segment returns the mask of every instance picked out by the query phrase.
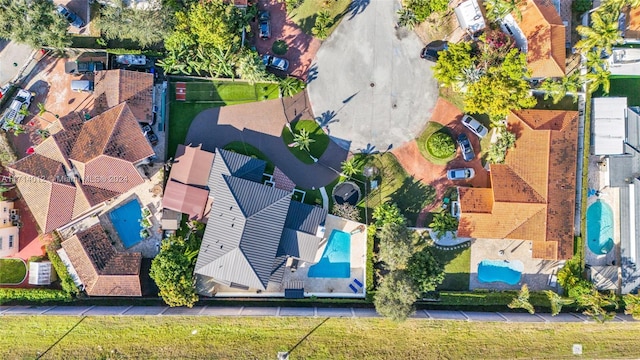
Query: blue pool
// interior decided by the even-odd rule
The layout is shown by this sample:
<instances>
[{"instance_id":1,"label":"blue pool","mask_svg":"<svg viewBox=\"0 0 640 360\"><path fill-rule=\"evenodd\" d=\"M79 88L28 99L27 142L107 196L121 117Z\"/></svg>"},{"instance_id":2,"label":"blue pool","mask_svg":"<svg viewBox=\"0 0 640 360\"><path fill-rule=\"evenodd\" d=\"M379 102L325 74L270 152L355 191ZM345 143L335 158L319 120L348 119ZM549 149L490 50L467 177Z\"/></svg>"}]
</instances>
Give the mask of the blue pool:
<instances>
[{"instance_id":1,"label":"blue pool","mask_svg":"<svg viewBox=\"0 0 640 360\"><path fill-rule=\"evenodd\" d=\"M513 260L509 261L505 260L483 260L478 265L478 278L480 282L488 283L489 282L503 282L511 285L515 285L520 281L522 272L524 270L524 266L522 262L518 260Z\"/></svg>"},{"instance_id":2,"label":"blue pool","mask_svg":"<svg viewBox=\"0 0 640 360\"><path fill-rule=\"evenodd\" d=\"M350 242L351 238L349 233L337 230L333 230L330 236L326 247L319 262L309 268L308 277L315 278L350 278Z\"/></svg>"},{"instance_id":3,"label":"blue pool","mask_svg":"<svg viewBox=\"0 0 640 360\"><path fill-rule=\"evenodd\" d=\"M140 233L143 228L140 223L142 215L141 212L141 208L137 200L135 199L111 211L109 214L111 221L118 235L122 241L125 248L129 248L135 245L142 240L140 236Z\"/></svg>"},{"instance_id":4,"label":"blue pool","mask_svg":"<svg viewBox=\"0 0 640 360\"><path fill-rule=\"evenodd\" d=\"M606 203L600 200L599 200L589 206L586 216L587 226L587 241L589 249L596 255L600 255L607 254L614 247L613 234L613 212L611 207Z\"/></svg>"}]
</instances>

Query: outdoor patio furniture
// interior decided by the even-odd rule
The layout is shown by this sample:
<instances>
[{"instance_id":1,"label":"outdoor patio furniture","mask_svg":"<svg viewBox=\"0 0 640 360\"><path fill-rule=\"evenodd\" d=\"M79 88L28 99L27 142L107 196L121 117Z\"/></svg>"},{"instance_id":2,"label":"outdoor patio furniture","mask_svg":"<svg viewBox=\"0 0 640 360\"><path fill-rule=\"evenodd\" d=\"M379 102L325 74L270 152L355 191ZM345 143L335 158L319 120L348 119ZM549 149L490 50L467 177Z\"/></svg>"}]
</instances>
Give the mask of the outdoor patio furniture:
<instances>
[{"instance_id":1,"label":"outdoor patio furniture","mask_svg":"<svg viewBox=\"0 0 640 360\"><path fill-rule=\"evenodd\" d=\"M357 279L355 279L353 280L358 287L362 288L363 286L363 284Z\"/></svg>"},{"instance_id":2,"label":"outdoor patio furniture","mask_svg":"<svg viewBox=\"0 0 640 360\"><path fill-rule=\"evenodd\" d=\"M355 293L359 292L358 291L352 284L349 284L349 288Z\"/></svg>"}]
</instances>

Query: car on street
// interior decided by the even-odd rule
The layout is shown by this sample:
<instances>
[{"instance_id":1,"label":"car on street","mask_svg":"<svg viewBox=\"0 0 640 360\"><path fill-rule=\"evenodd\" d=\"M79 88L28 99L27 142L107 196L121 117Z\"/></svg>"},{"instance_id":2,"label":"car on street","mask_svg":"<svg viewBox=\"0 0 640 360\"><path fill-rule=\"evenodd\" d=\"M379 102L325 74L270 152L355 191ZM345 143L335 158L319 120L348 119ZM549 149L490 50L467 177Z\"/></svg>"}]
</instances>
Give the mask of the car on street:
<instances>
[{"instance_id":1,"label":"car on street","mask_svg":"<svg viewBox=\"0 0 640 360\"><path fill-rule=\"evenodd\" d=\"M472 146L466 134L462 133L457 137L457 142L461 150L462 155L464 160L468 162L469 161L473 160L475 158L475 154Z\"/></svg>"},{"instance_id":2,"label":"car on street","mask_svg":"<svg viewBox=\"0 0 640 360\"><path fill-rule=\"evenodd\" d=\"M77 28L81 28L85 25L83 20L76 14L70 11L69 9L62 5L58 5L56 9L58 13L66 19L70 25Z\"/></svg>"},{"instance_id":3,"label":"car on street","mask_svg":"<svg viewBox=\"0 0 640 360\"><path fill-rule=\"evenodd\" d=\"M447 50L448 48L448 42L441 40L436 40L426 45L421 52L420 57L429 61L436 62L439 56L440 51Z\"/></svg>"},{"instance_id":4,"label":"car on street","mask_svg":"<svg viewBox=\"0 0 640 360\"><path fill-rule=\"evenodd\" d=\"M447 178L450 180L467 180L472 178L475 176L475 172L473 168L461 168L457 169L452 169L447 171Z\"/></svg>"},{"instance_id":5,"label":"car on street","mask_svg":"<svg viewBox=\"0 0 640 360\"><path fill-rule=\"evenodd\" d=\"M259 35L261 39L269 39L271 35L270 30L270 15L269 11L260 11L258 18L259 26Z\"/></svg>"},{"instance_id":6,"label":"car on street","mask_svg":"<svg viewBox=\"0 0 640 360\"><path fill-rule=\"evenodd\" d=\"M270 55L264 55L263 58L263 62L265 66L275 69L283 71L287 71L289 66L289 64L288 60L277 57Z\"/></svg>"},{"instance_id":7,"label":"car on street","mask_svg":"<svg viewBox=\"0 0 640 360\"><path fill-rule=\"evenodd\" d=\"M478 121L472 117L468 115L464 115L462 119L461 120L464 126L466 127L476 135L480 138L482 138L488 134L488 129L484 126Z\"/></svg>"}]
</instances>

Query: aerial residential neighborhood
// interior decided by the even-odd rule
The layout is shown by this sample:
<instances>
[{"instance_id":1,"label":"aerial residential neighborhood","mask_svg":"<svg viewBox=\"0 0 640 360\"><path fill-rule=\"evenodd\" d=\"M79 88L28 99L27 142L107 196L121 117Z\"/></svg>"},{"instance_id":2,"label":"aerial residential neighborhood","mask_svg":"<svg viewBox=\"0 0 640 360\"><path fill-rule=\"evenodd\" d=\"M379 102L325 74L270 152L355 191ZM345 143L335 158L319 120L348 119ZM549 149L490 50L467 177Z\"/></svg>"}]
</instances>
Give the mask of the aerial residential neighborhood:
<instances>
[{"instance_id":1,"label":"aerial residential neighborhood","mask_svg":"<svg viewBox=\"0 0 640 360\"><path fill-rule=\"evenodd\" d=\"M279 359L500 358L636 358L640 303L640 109L640 0L59 0L15 0L0 4L0 316L6 336L0 337L0 358L275 358Z\"/></svg>"}]
</instances>

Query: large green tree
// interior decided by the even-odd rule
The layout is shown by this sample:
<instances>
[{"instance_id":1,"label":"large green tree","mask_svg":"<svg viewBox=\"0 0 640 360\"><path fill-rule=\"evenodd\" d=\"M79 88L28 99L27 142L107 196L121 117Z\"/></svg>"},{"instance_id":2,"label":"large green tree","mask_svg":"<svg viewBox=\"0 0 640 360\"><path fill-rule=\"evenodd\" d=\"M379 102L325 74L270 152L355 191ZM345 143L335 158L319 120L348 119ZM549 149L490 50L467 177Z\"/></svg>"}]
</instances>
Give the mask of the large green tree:
<instances>
[{"instance_id":1,"label":"large green tree","mask_svg":"<svg viewBox=\"0 0 640 360\"><path fill-rule=\"evenodd\" d=\"M565 76L558 80L551 79L547 79L541 84L540 90L544 91L544 100L551 98L554 104L559 103L564 97L568 95L572 96L574 103L577 102L578 97L577 94L580 88L582 81L579 74L576 72L568 76Z\"/></svg>"},{"instance_id":2,"label":"large green tree","mask_svg":"<svg viewBox=\"0 0 640 360\"><path fill-rule=\"evenodd\" d=\"M266 68L259 55L256 51L242 51L238 56L236 62L236 75L251 84L269 79L269 75L266 71ZM307 152L308 150L308 144L307 146Z\"/></svg>"},{"instance_id":3,"label":"large green tree","mask_svg":"<svg viewBox=\"0 0 640 360\"><path fill-rule=\"evenodd\" d=\"M379 245L378 259L384 263L385 267L390 270L405 269L414 251L417 240L415 233L407 228L404 224L387 223L378 231Z\"/></svg>"},{"instance_id":4,"label":"large green tree","mask_svg":"<svg viewBox=\"0 0 640 360\"><path fill-rule=\"evenodd\" d=\"M70 37L67 32L68 22L61 16L57 12L52 1L45 0L0 0L0 37L27 44L35 48L39 48L45 46L49 46L58 49L62 49L70 45Z\"/></svg>"},{"instance_id":5,"label":"large green tree","mask_svg":"<svg viewBox=\"0 0 640 360\"><path fill-rule=\"evenodd\" d=\"M386 224L391 223L402 224L402 225L406 224L406 218L403 216L398 207L396 203L384 203L374 208L372 215L375 222L375 226L380 227Z\"/></svg>"},{"instance_id":6,"label":"large green tree","mask_svg":"<svg viewBox=\"0 0 640 360\"><path fill-rule=\"evenodd\" d=\"M159 294L169 306L184 306L191 307L197 302L198 298L195 290L194 267L200 244L200 241L195 234L191 234L188 240L175 236L163 240L160 252L153 260L150 271L150 276L156 283L160 291Z\"/></svg>"},{"instance_id":7,"label":"large green tree","mask_svg":"<svg viewBox=\"0 0 640 360\"><path fill-rule=\"evenodd\" d=\"M472 54L472 44L469 42L460 42L458 43L450 44L448 49L440 52L436 64L433 68L434 78L439 81L442 85L459 90L462 86L465 78L464 73L465 69L476 68L476 58Z\"/></svg>"},{"instance_id":8,"label":"large green tree","mask_svg":"<svg viewBox=\"0 0 640 360\"><path fill-rule=\"evenodd\" d=\"M389 318L395 321L405 321L415 310L414 305L419 296L419 290L409 275L404 271L392 271L384 277L384 279L378 288L374 296L374 305L377 312L381 315Z\"/></svg>"},{"instance_id":9,"label":"large green tree","mask_svg":"<svg viewBox=\"0 0 640 360\"><path fill-rule=\"evenodd\" d=\"M101 7L100 14L95 21L97 27L107 39L126 39L131 40L139 44L142 48L161 42L171 27L172 18L166 9L157 8L145 9L138 9L125 5L123 0L114 0L109 5Z\"/></svg>"},{"instance_id":10,"label":"large green tree","mask_svg":"<svg viewBox=\"0 0 640 360\"><path fill-rule=\"evenodd\" d=\"M444 279L445 276L443 264L432 254L431 247L425 247L420 251L413 254L409 261L407 268L407 272L414 282L420 292L425 292L434 291L438 285L440 285Z\"/></svg>"}]
</instances>

